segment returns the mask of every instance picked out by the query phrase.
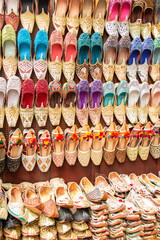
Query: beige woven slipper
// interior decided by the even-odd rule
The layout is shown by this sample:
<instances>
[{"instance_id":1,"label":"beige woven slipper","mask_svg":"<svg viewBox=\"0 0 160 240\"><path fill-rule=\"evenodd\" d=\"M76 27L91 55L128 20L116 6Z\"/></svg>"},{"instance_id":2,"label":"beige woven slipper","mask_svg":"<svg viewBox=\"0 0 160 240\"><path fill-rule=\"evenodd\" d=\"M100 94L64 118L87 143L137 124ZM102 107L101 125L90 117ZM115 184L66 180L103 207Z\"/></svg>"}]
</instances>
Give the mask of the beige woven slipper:
<instances>
[{"instance_id":1,"label":"beige woven slipper","mask_svg":"<svg viewBox=\"0 0 160 240\"><path fill-rule=\"evenodd\" d=\"M152 123L155 124L159 117L159 113L160 97L160 81L157 81L153 86L151 92L149 106L149 116Z\"/></svg>"}]
</instances>

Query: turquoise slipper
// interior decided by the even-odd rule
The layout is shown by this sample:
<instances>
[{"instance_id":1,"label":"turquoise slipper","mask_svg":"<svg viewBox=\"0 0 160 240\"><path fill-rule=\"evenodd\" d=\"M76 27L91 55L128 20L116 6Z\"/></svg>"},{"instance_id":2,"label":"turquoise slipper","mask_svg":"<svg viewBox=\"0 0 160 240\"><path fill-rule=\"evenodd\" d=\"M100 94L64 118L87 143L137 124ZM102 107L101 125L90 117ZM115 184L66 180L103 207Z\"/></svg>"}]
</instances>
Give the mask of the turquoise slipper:
<instances>
[{"instance_id":1,"label":"turquoise slipper","mask_svg":"<svg viewBox=\"0 0 160 240\"><path fill-rule=\"evenodd\" d=\"M34 48L36 59L37 60L41 59L41 58L45 61L47 56L48 46L48 35L46 31L45 30L41 30L37 32L34 43Z\"/></svg>"},{"instance_id":2,"label":"turquoise slipper","mask_svg":"<svg viewBox=\"0 0 160 240\"><path fill-rule=\"evenodd\" d=\"M88 57L90 46L90 38L88 34L86 33L82 33L79 38L78 41L78 53L79 61L79 65L82 65L86 60L86 64L88 64Z\"/></svg>"},{"instance_id":3,"label":"turquoise slipper","mask_svg":"<svg viewBox=\"0 0 160 240\"><path fill-rule=\"evenodd\" d=\"M153 50L152 61L152 65L156 64L158 62L159 65L160 63L160 36L158 36L153 42Z\"/></svg>"},{"instance_id":4,"label":"turquoise slipper","mask_svg":"<svg viewBox=\"0 0 160 240\"><path fill-rule=\"evenodd\" d=\"M103 103L104 107L108 106L109 104L110 102L113 107L115 96L115 92L114 83L112 82L107 82L104 84L103 91Z\"/></svg>"},{"instance_id":5,"label":"turquoise slipper","mask_svg":"<svg viewBox=\"0 0 160 240\"><path fill-rule=\"evenodd\" d=\"M101 64L102 53L103 49L103 42L101 34L97 32L96 32L92 35L91 40L91 53L92 65L96 64L97 62L97 58L98 60L98 62Z\"/></svg>"},{"instance_id":6,"label":"turquoise slipper","mask_svg":"<svg viewBox=\"0 0 160 240\"><path fill-rule=\"evenodd\" d=\"M18 46L18 50L20 57L20 61L24 61L22 60L27 59L28 61L32 60L30 59L31 53L31 39L29 31L23 28L24 29L22 29L18 32L17 41Z\"/></svg>"},{"instance_id":7,"label":"turquoise slipper","mask_svg":"<svg viewBox=\"0 0 160 240\"><path fill-rule=\"evenodd\" d=\"M127 81L121 81L118 86L117 89L116 93L117 101L117 106L121 105L122 102L122 100L125 106L127 100L128 94L128 88Z\"/></svg>"}]
</instances>

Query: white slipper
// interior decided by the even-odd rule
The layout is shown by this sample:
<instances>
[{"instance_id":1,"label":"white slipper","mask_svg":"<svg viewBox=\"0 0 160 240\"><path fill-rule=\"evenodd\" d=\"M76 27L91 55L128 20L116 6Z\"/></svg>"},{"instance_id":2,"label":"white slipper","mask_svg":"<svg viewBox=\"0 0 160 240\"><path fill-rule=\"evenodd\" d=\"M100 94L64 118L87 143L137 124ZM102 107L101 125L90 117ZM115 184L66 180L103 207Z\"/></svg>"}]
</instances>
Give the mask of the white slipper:
<instances>
[{"instance_id":1,"label":"white slipper","mask_svg":"<svg viewBox=\"0 0 160 240\"><path fill-rule=\"evenodd\" d=\"M129 92L128 97L128 106L131 107L137 104L139 97L139 93L140 89L139 86L139 82L136 80L131 81L128 85Z\"/></svg>"},{"instance_id":2,"label":"white slipper","mask_svg":"<svg viewBox=\"0 0 160 240\"><path fill-rule=\"evenodd\" d=\"M5 101L6 87L6 80L2 77L0 77L0 128L3 128L4 118L4 105Z\"/></svg>"},{"instance_id":3,"label":"white slipper","mask_svg":"<svg viewBox=\"0 0 160 240\"><path fill-rule=\"evenodd\" d=\"M142 83L140 90L140 107L142 108L146 107L149 103L150 95L150 91L148 83L144 82L145 83Z\"/></svg>"}]
</instances>

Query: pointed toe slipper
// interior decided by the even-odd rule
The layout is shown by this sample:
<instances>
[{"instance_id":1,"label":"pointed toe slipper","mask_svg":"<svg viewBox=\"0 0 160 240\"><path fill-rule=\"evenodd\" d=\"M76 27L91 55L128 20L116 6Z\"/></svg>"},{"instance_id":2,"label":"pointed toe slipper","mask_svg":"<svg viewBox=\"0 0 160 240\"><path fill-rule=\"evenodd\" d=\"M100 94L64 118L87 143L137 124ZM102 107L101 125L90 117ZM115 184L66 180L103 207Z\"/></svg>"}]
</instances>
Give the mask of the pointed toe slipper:
<instances>
[{"instance_id":1,"label":"pointed toe slipper","mask_svg":"<svg viewBox=\"0 0 160 240\"><path fill-rule=\"evenodd\" d=\"M4 105L5 103L6 87L6 80L2 77L0 77L0 97L1 95L0 102L0 128L3 128L4 121L5 111Z\"/></svg>"},{"instance_id":2,"label":"pointed toe slipper","mask_svg":"<svg viewBox=\"0 0 160 240\"><path fill-rule=\"evenodd\" d=\"M23 0L21 2L21 11L20 15L21 23L23 27L23 28L27 29L30 33L32 33L34 26L35 22L34 7L34 2L32 1L28 1L27 3Z\"/></svg>"},{"instance_id":3,"label":"pointed toe slipper","mask_svg":"<svg viewBox=\"0 0 160 240\"><path fill-rule=\"evenodd\" d=\"M12 26L13 27L15 31L17 31L19 24L19 1L15 0L14 1L10 0L8 1L7 2L5 8L5 23Z\"/></svg>"},{"instance_id":4,"label":"pointed toe slipper","mask_svg":"<svg viewBox=\"0 0 160 240\"><path fill-rule=\"evenodd\" d=\"M148 113L148 107L150 96L150 91L148 83L144 82L145 83L142 83L140 90L140 101L139 101L140 103L138 109L138 118L142 125L146 124L147 123Z\"/></svg>"},{"instance_id":5,"label":"pointed toe slipper","mask_svg":"<svg viewBox=\"0 0 160 240\"><path fill-rule=\"evenodd\" d=\"M6 141L4 134L1 132L0 133L0 174L4 171L5 167L5 161L7 148ZM1 202L0 204L1 206Z\"/></svg>"},{"instance_id":6,"label":"pointed toe slipper","mask_svg":"<svg viewBox=\"0 0 160 240\"><path fill-rule=\"evenodd\" d=\"M155 124L159 118L159 108L160 100L159 102L160 92L160 81L158 81L155 83L154 84L151 91L150 100L148 111L149 116L152 123Z\"/></svg>"}]
</instances>

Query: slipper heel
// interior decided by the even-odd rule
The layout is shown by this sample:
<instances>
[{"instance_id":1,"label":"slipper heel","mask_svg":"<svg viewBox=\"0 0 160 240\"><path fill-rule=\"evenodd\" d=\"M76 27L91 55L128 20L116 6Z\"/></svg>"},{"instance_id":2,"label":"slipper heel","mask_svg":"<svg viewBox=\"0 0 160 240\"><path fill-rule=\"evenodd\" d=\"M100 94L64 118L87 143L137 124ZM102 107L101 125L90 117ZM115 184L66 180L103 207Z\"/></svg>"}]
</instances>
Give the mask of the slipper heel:
<instances>
[{"instance_id":1,"label":"slipper heel","mask_svg":"<svg viewBox=\"0 0 160 240\"><path fill-rule=\"evenodd\" d=\"M78 159L80 163L83 167L87 167L89 163L91 154L91 150L90 149L87 151L86 152L82 151L78 148Z\"/></svg>"},{"instance_id":2,"label":"slipper heel","mask_svg":"<svg viewBox=\"0 0 160 240\"><path fill-rule=\"evenodd\" d=\"M91 148L91 159L94 164L94 165L99 166L101 164L103 151L102 150L102 149L98 151L95 150Z\"/></svg>"}]
</instances>

